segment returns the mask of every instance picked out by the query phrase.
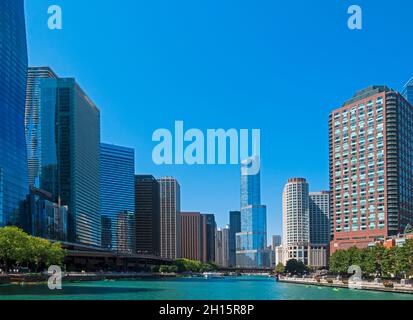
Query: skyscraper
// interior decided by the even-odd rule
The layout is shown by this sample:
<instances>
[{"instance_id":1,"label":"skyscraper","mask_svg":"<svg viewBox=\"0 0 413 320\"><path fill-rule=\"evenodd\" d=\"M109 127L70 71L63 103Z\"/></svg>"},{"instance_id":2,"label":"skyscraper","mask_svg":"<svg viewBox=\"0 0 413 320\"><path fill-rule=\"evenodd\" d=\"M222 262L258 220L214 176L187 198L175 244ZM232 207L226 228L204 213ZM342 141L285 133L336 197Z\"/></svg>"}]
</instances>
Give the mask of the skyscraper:
<instances>
[{"instance_id":1,"label":"skyscraper","mask_svg":"<svg viewBox=\"0 0 413 320\"><path fill-rule=\"evenodd\" d=\"M223 233L221 229L219 228L218 228L215 233L215 264L219 266L223 266L223 257L222 253L223 247Z\"/></svg>"},{"instance_id":2,"label":"skyscraper","mask_svg":"<svg viewBox=\"0 0 413 320\"><path fill-rule=\"evenodd\" d=\"M42 127L43 119L39 116L43 113L40 107L41 97L41 91L43 79L57 79L58 77L50 67L31 67L28 69L27 92L26 97L25 120L25 132L27 148L28 170L28 175L29 185L36 188L40 188L39 182L40 184L41 166L40 168L42 153L42 142L44 138L42 140Z\"/></svg>"},{"instance_id":3,"label":"skyscraper","mask_svg":"<svg viewBox=\"0 0 413 320\"><path fill-rule=\"evenodd\" d=\"M318 244L329 245L330 241L331 232L330 221L330 193L327 191L323 191L319 192L309 192L309 210L310 232L310 240L311 244Z\"/></svg>"},{"instance_id":4,"label":"skyscraper","mask_svg":"<svg viewBox=\"0 0 413 320\"><path fill-rule=\"evenodd\" d=\"M197 261L202 261L202 249L201 232L201 214L197 212L181 212L180 216L181 224L181 258L184 258Z\"/></svg>"},{"instance_id":5,"label":"skyscraper","mask_svg":"<svg viewBox=\"0 0 413 320\"><path fill-rule=\"evenodd\" d=\"M404 86L401 94L405 99L406 100L413 106L413 78L411 78Z\"/></svg>"},{"instance_id":6,"label":"skyscraper","mask_svg":"<svg viewBox=\"0 0 413 320\"><path fill-rule=\"evenodd\" d=\"M282 244L282 240L281 235L273 235L272 238L272 249L275 250L275 248L281 245Z\"/></svg>"},{"instance_id":7,"label":"skyscraper","mask_svg":"<svg viewBox=\"0 0 413 320\"><path fill-rule=\"evenodd\" d=\"M102 247L106 249L122 252L134 253L135 251L135 183L135 153L134 149L108 144L101 143L100 148L100 197L102 225Z\"/></svg>"},{"instance_id":8,"label":"skyscraper","mask_svg":"<svg viewBox=\"0 0 413 320\"><path fill-rule=\"evenodd\" d=\"M332 194L332 216L333 238L331 245L331 252L341 249L346 249L353 246L366 247L371 242L404 232L405 227L413 222L413 167L411 161L413 157L413 146L411 142L413 135L413 107L397 92L385 86L372 86L358 92L340 108L333 111L330 115L329 121L330 143L330 186Z\"/></svg>"},{"instance_id":9,"label":"skyscraper","mask_svg":"<svg viewBox=\"0 0 413 320\"><path fill-rule=\"evenodd\" d=\"M309 205L309 186L305 178L293 178L288 180L283 192L283 245L286 251L288 249L288 259L297 259L308 265L308 247L310 243Z\"/></svg>"},{"instance_id":10,"label":"skyscraper","mask_svg":"<svg viewBox=\"0 0 413 320\"><path fill-rule=\"evenodd\" d=\"M222 229L222 266L225 267L229 267L229 240L230 230L229 226L226 226L226 227Z\"/></svg>"},{"instance_id":11,"label":"skyscraper","mask_svg":"<svg viewBox=\"0 0 413 320\"><path fill-rule=\"evenodd\" d=\"M171 177L164 177L159 180L160 188L160 232L161 256L165 258L175 259L180 257L180 247L181 249L180 239L180 186L177 180Z\"/></svg>"},{"instance_id":12,"label":"skyscraper","mask_svg":"<svg viewBox=\"0 0 413 320\"><path fill-rule=\"evenodd\" d=\"M329 229L328 219L329 211L329 196L328 192L321 192L309 193L309 185L305 178L293 178L288 180L283 192L283 242L282 247L276 247L276 260L282 257L284 263L291 259L301 260L304 264L319 268L327 266L327 260Z\"/></svg>"},{"instance_id":13,"label":"skyscraper","mask_svg":"<svg viewBox=\"0 0 413 320\"><path fill-rule=\"evenodd\" d=\"M41 78L36 84L40 87L31 92L37 96L27 98L28 102L36 100L38 116L36 139L35 144L29 145L35 147L36 165L31 172L31 179L35 184L37 188L50 193L53 201L68 207L68 241L100 247L101 243L100 184L99 170L100 164L100 113L98 109L80 87L73 78ZM29 126L31 120L26 122ZM31 119L29 115L26 119Z\"/></svg>"},{"instance_id":14,"label":"skyscraper","mask_svg":"<svg viewBox=\"0 0 413 320\"><path fill-rule=\"evenodd\" d=\"M202 256L202 261L206 263L215 261L215 237L216 227L215 216L212 214L201 214L201 224Z\"/></svg>"},{"instance_id":15,"label":"skyscraper","mask_svg":"<svg viewBox=\"0 0 413 320\"><path fill-rule=\"evenodd\" d=\"M27 160L26 146L24 132L24 116L28 60L27 56L26 33L23 0L0 1L0 100L0 227L10 224L22 224L24 219L24 201L28 193Z\"/></svg>"},{"instance_id":16,"label":"skyscraper","mask_svg":"<svg viewBox=\"0 0 413 320\"><path fill-rule=\"evenodd\" d=\"M229 214L229 219L230 223L229 230L228 248L229 252L229 266L232 267L236 267L236 234L240 232L241 232L241 212L239 211L231 211Z\"/></svg>"},{"instance_id":17,"label":"skyscraper","mask_svg":"<svg viewBox=\"0 0 413 320\"><path fill-rule=\"evenodd\" d=\"M267 233L266 210L266 206L261 205L260 186L260 172L254 175L248 173L249 161L243 161L241 165L241 232L237 233L237 250L236 254L237 266L241 267L264 268L269 267L269 262L268 251L266 250L267 244Z\"/></svg>"},{"instance_id":18,"label":"skyscraper","mask_svg":"<svg viewBox=\"0 0 413 320\"><path fill-rule=\"evenodd\" d=\"M149 254L159 256L160 254L160 186L158 181L151 175L137 175L135 178L135 201L136 223L136 252L139 254Z\"/></svg>"}]
</instances>

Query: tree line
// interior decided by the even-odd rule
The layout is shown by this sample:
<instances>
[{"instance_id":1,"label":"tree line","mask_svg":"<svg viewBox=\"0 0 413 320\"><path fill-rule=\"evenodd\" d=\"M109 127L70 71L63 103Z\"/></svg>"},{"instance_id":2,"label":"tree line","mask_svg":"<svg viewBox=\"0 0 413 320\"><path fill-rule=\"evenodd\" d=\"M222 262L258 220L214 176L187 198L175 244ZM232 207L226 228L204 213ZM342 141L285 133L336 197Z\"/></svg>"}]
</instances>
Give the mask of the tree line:
<instances>
[{"instance_id":1,"label":"tree line","mask_svg":"<svg viewBox=\"0 0 413 320\"><path fill-rule=\"evenodd\" d=\"M330 258L330 271L336 274L347 274L348 270L351 266L356 265L360 267L364 277L373 277L378 276L386 278L391 278L395 277L400 278L408 278L413 276L413 240L406 240L406 243L402 246L395 246L388 249L381 244L378 244L373 247L361 249L354 247L347 250L337 250Z\"/></svg>"},{"instance_id":2,"label":"tree line","mask_svg":"<svg viewBox=\"0 0 413 320\"><path fill-rule=\"evenodd\" d=\"M4 271L8 272L10 268L27 268L31 271L38 271L46 268L52 265L62 265L65 256L65 252L59 243L53 243L45 239L31 236L17 227L10 226L8 227L0 228L0 265Z\"/></svg>"}]
</instances>

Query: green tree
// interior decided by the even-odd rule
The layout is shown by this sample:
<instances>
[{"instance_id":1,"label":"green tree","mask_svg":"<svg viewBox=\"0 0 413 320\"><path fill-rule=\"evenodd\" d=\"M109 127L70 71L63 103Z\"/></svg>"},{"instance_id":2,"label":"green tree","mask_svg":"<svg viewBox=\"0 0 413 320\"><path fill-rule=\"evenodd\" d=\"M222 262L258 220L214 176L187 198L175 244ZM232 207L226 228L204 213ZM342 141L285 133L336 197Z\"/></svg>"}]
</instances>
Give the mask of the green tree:
<instances>
[{"instance_id":1,"label":"green tree","mask_svg":"<svg viewBox=\"0 0 413 320\"><path fill-rule=\"evenodd\" d=\"M280 262L281 263L278 263L275 269L275 273L283 273L285 272L285 268L284 264Z\"/></svg>"},{"instance_id":2,"label":"green tree","mask_svg":"<svg viewBox=\"0 0 413 320\"><path fill-rule=\"evenodd\" d=\"M285 268L285 272L293 274L301 274L308 270L307 269L307 268L303 262L295 259L290 259L292 260L287 261Z\"/></svg>"},{"instance_id":3,"label":"green tree","mask_svg":"<svg viewBox=\"0 0 413 320\"><path fill-rule=\"evenodd\" d=\"M27 247L24 246L28 241L29 237L23 231L16 227L11 226L9 227L5 227L0 229L0 259L5 267L6 271L13 264L19 265L25 262L26 258L27 251Z\"/></svg>"}]
</instances>

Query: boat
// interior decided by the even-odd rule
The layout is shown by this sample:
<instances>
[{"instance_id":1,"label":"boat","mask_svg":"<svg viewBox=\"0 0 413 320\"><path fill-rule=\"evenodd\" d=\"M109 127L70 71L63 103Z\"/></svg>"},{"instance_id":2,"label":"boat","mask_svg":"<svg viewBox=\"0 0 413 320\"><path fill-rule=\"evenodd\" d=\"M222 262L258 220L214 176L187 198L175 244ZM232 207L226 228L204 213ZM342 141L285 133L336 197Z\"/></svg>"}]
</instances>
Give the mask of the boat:
<instances>
[{"instance_id":1,"label":"boat","mask_svg":"<svg viewBox=\"0 0 413 320\"><path fill-rule=\"evenodd\" d=\"M223 273L211 272L205 272L204 274L203 272L203 276L207 279L219 279L224 278L224 274Z\"/></svg>"}]
</instances>

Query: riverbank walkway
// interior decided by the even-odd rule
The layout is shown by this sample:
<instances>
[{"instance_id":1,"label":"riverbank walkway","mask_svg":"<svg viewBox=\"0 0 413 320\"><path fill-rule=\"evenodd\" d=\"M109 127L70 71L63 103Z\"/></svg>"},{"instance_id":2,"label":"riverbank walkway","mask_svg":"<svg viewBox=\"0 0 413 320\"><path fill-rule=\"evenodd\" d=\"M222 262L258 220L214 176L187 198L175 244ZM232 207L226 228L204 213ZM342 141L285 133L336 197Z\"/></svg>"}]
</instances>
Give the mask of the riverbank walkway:
<instances>
[{"instance_id":1,"label":"riverbank walkway","mask_svg":"<svg viewBox=\"0 0 413 320\"><path fill-rule=\"evenodd\" d=\"M279 282L295 284L330 287L337 288L356 289L363 290L380 291L387 292L400 293L413 294L413 283L403 283L391 281L365 281L365 280L356 282L347 280L341 280L329 278L309 278L287 277L280 277Z\"/></svg>"}]
</instances>

